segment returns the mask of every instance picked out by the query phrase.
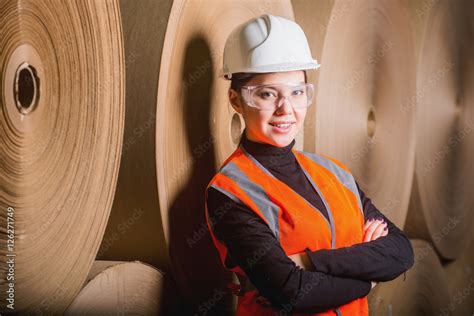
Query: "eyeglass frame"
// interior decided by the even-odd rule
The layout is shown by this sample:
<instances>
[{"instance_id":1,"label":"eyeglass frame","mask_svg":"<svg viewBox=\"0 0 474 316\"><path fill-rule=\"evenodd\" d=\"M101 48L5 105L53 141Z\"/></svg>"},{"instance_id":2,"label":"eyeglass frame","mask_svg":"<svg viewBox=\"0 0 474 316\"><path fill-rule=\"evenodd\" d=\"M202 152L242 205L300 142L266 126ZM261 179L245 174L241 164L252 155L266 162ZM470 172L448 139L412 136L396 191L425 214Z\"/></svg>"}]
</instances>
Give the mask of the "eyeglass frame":
<instances>
[{"instance_id":1,"label":"eyeglass frame","mask_svg":"<svg viewBox=\"0 0 474 316\"><path fill-rule=\"evenodd\" d=\"M314 96L315 85L314 84L303 82L305 83L292 83L286 84L288 83L273 84L251 85L244 85L239 88L241 90L243 89L247 91L249 97L252 91L258 88L264 87L281 86L300 86L311 87L313 93L311 97L308 101L308 105L304 107L295 107L289 100L287 101L291 104L292 108L307 108L312 104ZM257 106L254 104L252 98L249 98L252 102L249 102L246 97L242 94L242 96L246 104L251 107L258 109L258 110L267 111L271 110L272 109L265 110L267 109L262 109ZM275 109L281 108L280 107L282 102L279 100L288 98L291 96L281 96L278 101L278 105Z\"/></svg>"}]
</instances>

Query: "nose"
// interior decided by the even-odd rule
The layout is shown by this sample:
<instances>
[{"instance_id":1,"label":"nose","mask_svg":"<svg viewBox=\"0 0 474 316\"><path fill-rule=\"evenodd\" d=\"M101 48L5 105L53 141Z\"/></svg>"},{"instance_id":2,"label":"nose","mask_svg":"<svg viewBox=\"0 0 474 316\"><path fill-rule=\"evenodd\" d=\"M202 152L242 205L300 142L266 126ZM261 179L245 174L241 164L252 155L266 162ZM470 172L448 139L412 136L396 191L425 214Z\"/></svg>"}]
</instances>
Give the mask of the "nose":
<instances>
[{"instance_id":1,"label":"nose","mask_svg":"<svg viewBox=\"0 0 474 316\"><path fill-rule=\"evenodd\" d=\"M286 96L281 98L283 99L281 100L280 101L280 102L275 112L275 113L280 115L285 114L289 114L293 112L293 108L288 98L290 97Z\"/></svg>"}]
</instances>

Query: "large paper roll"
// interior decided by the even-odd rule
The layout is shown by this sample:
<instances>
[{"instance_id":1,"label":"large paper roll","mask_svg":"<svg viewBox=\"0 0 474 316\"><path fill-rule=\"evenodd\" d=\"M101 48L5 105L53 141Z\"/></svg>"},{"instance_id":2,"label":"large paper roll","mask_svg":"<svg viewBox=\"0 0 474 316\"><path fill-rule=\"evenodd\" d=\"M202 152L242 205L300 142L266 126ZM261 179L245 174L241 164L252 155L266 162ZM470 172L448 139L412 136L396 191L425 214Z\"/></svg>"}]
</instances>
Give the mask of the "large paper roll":
<instances>
[{"instance_id":1,"label":"large paper roll","mask_svg":"<svg viewBox=\"0 0 474 316\"><path fill-rule=\"evenodd\" d=\"M442 315L472 315L474 311L474 239L469 246L458 259L451 262L447 262L443 267L444 272L447 280L450 297L449 303L442 310Z\"/></svg>"},{"instance_id":2,"label":"large paper roll","mask_svg":"<svg viewBox=\"0 0 474 316\"><path fill-rule=\"evenodd\" d=\"M60 314L79 291L95 258L110 212L118 171L124 124L123 93L123 62L119 12L116 1L83 0L79 1L7 1L0 2L0 52L0 92L0 165L0 224L1 230L0 271L1 277L0 312Z\"/></svg>"},{"instance_id":3,"label":"large paper roll","mask_svg":"<svg viewBox=\"0 0 474 316\"><path fill-rule=\"evenodd\" d=\"M205 187L221 164L235 149L244 124L229 105L227 91L230 82L218 77L221 70L223 49L228 35L237 25L267 12L293 19L290 1L175 1L171 13L173 19L169 22L163 51L157 102L158 107L156 141L158 185L161 212L163 218L166 238L169 244L174 273L185 295L202 307L211 302L218 303L226 299L217 290L222 284L222 270L208 232L204 214L204 195Z\"/></svg>"},{"instance_id":4,"label":"large paper roll","mask_svg":"<svg viewBox=\"0 0 474 316\"><path fill-rule=\"evenodd\" d=\"M151 264L167 272L172 272L182 291L194 308L203 308L212 300L211 308L205 307L207 312L234 298L229 295L223 295L222 288L230 275L224 272L208 232L204 212L204 192L207 184L225 158L235 149L244 126L242 120L232 109L228 101L227 91L229 82L219 77L225 40L235 27L249 19L267 13L293 18L290 1L184 1L120 0L124 42L126 77L126 117L122 160L116 194L110 219L97 259L128 261L137 260Z\"/></svg>"},{"instance_id":5,"label":"large paper roll","mask_svg":"<svg viewBox=\"0 0 474 316\"><path fill-rule=\"evenodd\" d=\"M323 23L327 28L323 45L315 114L308 118L310 126L314 125L314 136L305 135L305 149L328 155L340 160L350 168L361 188L377 207L399 227L403 227L407 210L414 168L415 139L414 126L415 113L413 108L404 109L403 105L415 92L415 74L414 51L408 13L398 1L347 1L341 0L334 3L328 23ZM310 139L314 139L314 143L310 144Z\"/></svg>"},{"instance_id":6,"label":"large paper roll","mask_svg":"<svg viewBox=\"0 0 474 316\"><path fill-rule=\"evenodd\" d=\"M128 262L96 261L92 267L87 283L68 308L63 315L168 315L161 310L167 302L163 301L162 294L164 282L162 273L153 267L140 262Z\"/></svg>"},{"instance_id":7,"label":"large paper roll","mask_svg":"<svg viewBox=\"0 0 474 316\"><path fill-rule=\"evenodd\" d=\"M453 259L463 253L472 237L469 232L474 224L474 196L471 191L474 186L474 167L471 160L474 155L474 61L471 54L474 49L474 24L473 19L474 5L472 1L457 0L433 2L425 8L426 16L420 48L417 83L417 94L410 100L410 106L417 108L416 180L412 195L406 230L409 235L431 241L444 258Z\"/></svg>"},{"instance_id":8,"label":"large paper roll","mask_svg":"<svg viewBox=\"0 0 474 316\"><path fill-rule=\"evenodd\" d=\"M313 58L321 62L322 53L327 32L329 28L332 24L337 22L338 14L332 14L332 9L336 0L324 0L320 1L302 0L291 0L292 4L295 20L303 29L307 38ZM314 101L312 106L308 108L303 132L304 138L304 142L303 149L311 152L315 152L315 146L316 126L314 118L316 111L318 105ZM307 72L308 82L313 83L316 88L316 93L319 89L319 84L320 70Z\"/></svg>"},{"instance_id":9,"label":"large paper roll","mask_svg":"<svg viewBox=\"0 0 474 316\"><path fill-rule=\"evenodd\" d=\"M449 302L449 296L447 282L439 259L432 245L425 241L415 239L411 240L414 251L415 259L415 265L403 275L389 282L381 282L369 293L369 307L370 315L402 315L406 316L429 315L439 315Z\"/></svg>"},{"instance_id":10,"label":"large paper roll","mask_svg":"<svg viewBox=\"0 0 474 316\"><path fill-rule=\"evenodd\" d=\"M168 22L172 1L168 0L159 1L151 0L120 0L121 23L124 51L124 62L126 71L125 112L125 126L122 155L118 181L111 214L104 237L97 256L97 260L141 261L167 271L170 269L168 250L164 237L156 180L155 139L162 136L156 133L156 98L163 43Z\"/></svg>"}]
</instances>

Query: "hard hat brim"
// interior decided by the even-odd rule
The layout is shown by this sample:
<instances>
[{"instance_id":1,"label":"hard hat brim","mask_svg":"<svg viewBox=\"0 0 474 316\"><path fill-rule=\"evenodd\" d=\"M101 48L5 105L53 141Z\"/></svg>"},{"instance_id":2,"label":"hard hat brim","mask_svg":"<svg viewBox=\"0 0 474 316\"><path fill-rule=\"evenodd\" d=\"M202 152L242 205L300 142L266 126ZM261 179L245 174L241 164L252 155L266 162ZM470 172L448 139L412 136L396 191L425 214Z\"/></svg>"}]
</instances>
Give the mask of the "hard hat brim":
<instances>
[{"instance_id":1,"label":"hard hat brim","mask_svg":"<svg viewBox=\"0 0 474 316\"><path fill-rule=\"evenodd\" d=\"M309 70L318 69L321 65L316 61L318 60L314 60L307 63L288 63L272 64L255 67L252 67L230 71L225 73L223 71L220 76L226 79L230 80L232 76L232 73L263 73L284 72L300 70Z\"/></svg>"}]
</instances>

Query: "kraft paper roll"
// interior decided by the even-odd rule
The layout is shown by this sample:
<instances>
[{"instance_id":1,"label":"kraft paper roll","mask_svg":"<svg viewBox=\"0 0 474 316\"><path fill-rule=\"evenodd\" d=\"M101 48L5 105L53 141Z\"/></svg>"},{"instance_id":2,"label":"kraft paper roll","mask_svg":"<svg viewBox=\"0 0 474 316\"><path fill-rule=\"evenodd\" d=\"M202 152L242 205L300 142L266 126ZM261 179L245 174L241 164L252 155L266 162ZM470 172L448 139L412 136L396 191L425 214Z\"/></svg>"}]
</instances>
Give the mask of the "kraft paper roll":
<instances>
[{"instance_id":1,"label":"kraft paper roll","mask_svg":"<svg viewBox=\"0 0 474 316\"><path fill-rule=\"evenodd\" d=\"M451 262L446 263L443 268L448 284L448 288L450 297L449 304L442 309L443 315L472 315L474 312L474 242L473 240L469 246L459 258Z\"/></svg>"},{"instance_id":2,"label":"kraft paper roll","mask_svg":"<svg viewBox=\"0 0 474 316\"><path fill-rule=\"evenodd\" d=\"M222 268L207 230L204 214L204 190L217 169L236 147L243 127L228 101L229 82L219 77L222 65L222 54L227 37L236 26L252 18L267 12L293 19L293 14L290 1L227 1L175 1L171 11L173 19L169 21L164 44L157 101L157 116L156 161L161 212L170 252L174 274L185 295L201 307L210 301L214 302L217 287L222 286ZM219 296L218 303L227 298Z\"/></svg>"},{"instance_id":3,"label":"kraft paper roll","mask_svg":"<svg viewBox=\"0 0 474 316\"><path fill-rule=\"evenodd\" d=\"M313 58L317 59L320 64L321 60L324 43L328 28L337 21L338 14L331 14L335 1L333 0L314 1L308 0L291 0L292 4L295 20L303 29L307 38ZM304 134L304 144L303 149L310 152L315 152L315 122L313 118L316 114L316 110L318 105L315 101L312 106L308 108L306 116L303 134ZM307 72L308 82L313 83L316 88L316 96L319 91L319 84L320 70Z\"/></svg>"},{"instance_id":4,"label":"kraft paper roll","mask_svg":"<svg viewBox=\"0 0 474 316\"><path fill-rule=\"evenodd\" d=\"M422 315L440 315L441 311L449 303L449 296L447 282L440 261L431 244L422 240L413 239L411 240L415 256L415 263L413 267L406 272L406 280L403 274L394 280L387 282L381 282L369 293L369 309L370 315L405 315L409 316Z\"/></svg>"},{"instance_id":5,"label":"kraft paper roll","mask_svg":"<svg viewBox=\"0 0 474 316\"><path fill-rule=\"evenodd\" d=\"M417 95L409 102L417 108L417 124L416 176L406 228L409 235L431 241L435 246L443 258L452 259L459 257L464 251L472 238L469 232L474 224L474 198L472 191L474 184L474 168L471 161L474 156L474 63L472 56L474 45L474 23L472 17L474 10L473 1L440 1L424 7L427 15L421 40L417 82Z\"/></svg>"},{"instance_id":6,"label":"kraft paper roll","mask_svg":"<svg viewBox=\"0 0 474 316\"><path fill-rule=\"evenodd\" d=\"M408 10L410 17L410 26L413 31L412 34L412 39L414 43L415 56L417 63L422 56L420 56L421 52L421 47L423 35L425 27L426 21L429 15L431 7L432 7L434 2L431 0L421 0L417 1L405 0L399 0L402 5Z\"/></svg>"},{"instance_id":7,"label":"kraft paper roll","mask_svg":"<svg viewBox=\"0 0 474 316\"><path fill-rule=\"evenodd\" d=\"M121 31L123 39L124 61L126 73L125 110L125 125L122 155L117 186L110 218L97 256L97 260L109 260L128 261L139 260L165 270L169 269L169 255L163 232L163 225L159 208L159 199L156 181L155 138L165 136L156 133L156 97L163 42L170 12L172 1L137 0L121 0L119 4L121 16Z\"/></svg>"},{"instance_id":8,"label":"kraft paper roll","mask_svg":"<svg viewBox=\"0 0 474 316\"><path fill-rule=\"evenodd\" d=\"M222 287L230 275L224 272L208 232L204 215L204 192L207 184L222 163L235 149L244 126L240 117L236 115L228 102L227 92L230 82L218 77L222 66L222 55L226 38L235 27L251 18L267 13L293 18L290 1L284 1L150 1L121 0L120 3L126 73L126 117L122 157L116 195L107 229L97 258L104 260L140 260L173 274L183 294L198 308L214 297L214 292ZM234 298L228 295L214 302L213 308Z\"/></svg>"},{"instance_id":9,"label":"kraft paper roll","mask_svg":"<svg viewBox=\"0 0 474 316\"><path fill-rule=\"evenodd\" d=\"M162 302L163 277L162 273L153 267L137 261L133 262L96 261L92 267L91 273L89 274L87 283L68 308L63 315L166 315L161 312L161 306L167 302Z\"/></svg>"},{"instance_id":10,"label":"kraft paper roll","mask_svg":"<svg viewBox=\"0 0 474 316\"><path fill-rule=\"evenodd\" d=\"M109 216L117 178L124 125L123 84L124 67L120 31L120 17L116 1L58 1L1 1L0 20L1 29L0 44L1 93L0 108L1 169L0 222L1 232L0 269L1 279L0 312L55 314L62 312L79 291L95 258ZM12 299L14 310L7 307L7 297Z\"/></svg>"},{"instance_id":11,"label":"kraft paper roll","mask_svg":"<svg viewBox=\"0 0 474 316\"><path fill-rule=\"evenodd\" d=\"M322 48L322 54L316 105L316 110L310 119L315 127L314 144L307 142L305 148L339 159L350 168L361 188L374 204L398 226L403 227L405 220L414 168L415 138L415 111L411 108L404 110L402 106L409 97L415 94L415 74L414 51L409 24L408 12L398 1L335 1Z\"/></svg>"}]
</instances>

